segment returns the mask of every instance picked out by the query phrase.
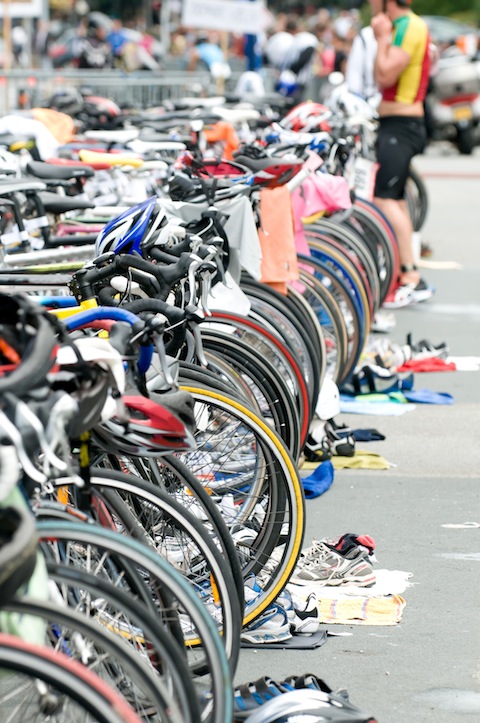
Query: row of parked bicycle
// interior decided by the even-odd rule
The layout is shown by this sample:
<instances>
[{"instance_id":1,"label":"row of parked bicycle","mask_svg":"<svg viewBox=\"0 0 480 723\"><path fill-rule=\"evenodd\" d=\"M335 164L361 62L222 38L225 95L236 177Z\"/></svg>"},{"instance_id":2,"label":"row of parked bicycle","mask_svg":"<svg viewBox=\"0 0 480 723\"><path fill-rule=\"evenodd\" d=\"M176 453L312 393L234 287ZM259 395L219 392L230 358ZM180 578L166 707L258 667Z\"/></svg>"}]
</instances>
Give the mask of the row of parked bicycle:
<instances>
[{"instance_id":1,"label":"row of parked bicycle","mask_svg":"<svg viewBox=\"0 0 480 723\"><path fill-rule=\"evenodd\" d=\"M306 504L298 466L314 449L310 431L334 417L329 401L352 375L385 299L398 282L398 248L390 226L371 202L351 194L371 142L374 121L349 114L347 98L335 110L304 103L272 121L270 109L222 106L223 120L204 109L165 113L154 121L183 139L153 138L136 127L96 132L95 139L82 138L47 162L38 161L4 152L15 171L0 180L1 234L5 252L0 275L1 432L0 463L0 630L17 636L0 635L0 666L16 673L1 681L0 704L14 721L29 708L48 720L185 721L280 720L273 704L259 700L259 713L238 705L233 682L242 640L260 645L276 636L271 622L302 552ZM304 694L304 711L316 710L319 720L374 721L342 697L318 685ZM410 204L417 229L424 220L426 195L420 178L412 171ZM239 146L225 159L224 122L227 115ZM265 284L266 261L280 257L281 275ZM281 243L274 222L290 212L291 228ZM105 204L104 178L115 179L115 206ZM322 459L333 453L332 424L329 437L321 440Z\"/></svg>"}]
</instances>

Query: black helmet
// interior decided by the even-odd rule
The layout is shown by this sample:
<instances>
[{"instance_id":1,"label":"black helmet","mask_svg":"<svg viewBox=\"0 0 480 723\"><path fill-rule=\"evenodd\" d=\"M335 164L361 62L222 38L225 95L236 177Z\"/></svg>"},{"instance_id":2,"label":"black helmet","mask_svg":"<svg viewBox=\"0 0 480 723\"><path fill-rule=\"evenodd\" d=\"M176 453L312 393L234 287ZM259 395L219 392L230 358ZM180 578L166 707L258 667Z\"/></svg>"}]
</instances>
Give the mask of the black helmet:
<instances>
[{"instance_id":1,"label":"black helmet","mask_svg":"<svg viewBox=\"0 0 480 723\"><path fill-rule=\"evenodd\" d=\"M47 100L47 106L52 109L69 115L75 115L81 111L83 107L83 99L80 93L74 88L70 88L57 91Z\"/></svg>"},{"instance_id":2,"label":"black helmet","mask_svg":"<svg viewBox=\"0 0 480 723\"><path fill-rule=\"evenodd\" d=\"M55 319L41 308L38 304L22 294L8 295L0 292L0 340L2 340L2 350L0 354L0 393L11 391L22 396L45 384L47 376L56 361L57 341Z\"/></svg>"}]
</instances>

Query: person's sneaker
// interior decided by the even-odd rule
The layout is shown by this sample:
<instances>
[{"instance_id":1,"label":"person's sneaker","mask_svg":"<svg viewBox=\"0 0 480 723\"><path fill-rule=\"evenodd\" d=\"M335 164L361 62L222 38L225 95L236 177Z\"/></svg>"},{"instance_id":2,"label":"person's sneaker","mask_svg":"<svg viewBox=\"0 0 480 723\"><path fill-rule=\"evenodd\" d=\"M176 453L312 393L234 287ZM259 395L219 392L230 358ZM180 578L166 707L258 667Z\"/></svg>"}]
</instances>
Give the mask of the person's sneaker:
<instances>
[{"instance_id":1,"label":"person's sneaker","mask_svg":"<svg viewBox=\"0 0 480 723\"><path fill-rule=\"evenodd\" d=\"M418 303L423 302L430 299L435 294L435 290L432 286L428 285L426 281L422 277L418 283L414 286L412 295L413 297L411 303Z\"/></svg>"},{"instance_id":2,"label":"person's sneaker","mask_svg":"<svg viewBox=\"0 0 480 723\"><path fill-rule=\"evenodd\" d=\"M383 301L383 308L388 309L396 309L425 301L431 298L435 292L435 289L427 284L424 279L420 279L417 284L411 283L398 286L396 290Z\"/></svg>"},{"instance_id":3,"label":"person's sneaker","mask_svg":"<svg viewBox=\"0 0 480 723\"><path fill-rule=\"evenodd\" d=\"M266 608L258 618L244 628L241 633L241 642L260 644L280 642L291 638L290 625L287 614L280 605L272 604Z\"/></svg>"},{"instance_id":4,"label":"person's sneaker","mask_svg":"<svg viewBox=\"0 0 480 723\"><path fill-rule=\"evenodd\" d=\"M333 549L323 542L313 541L313 546L301 555L290 581L296 584L305 584L313 583L330 586L353 585L365 587L370 587L376 583L376 577L369 554L358 548L357 552L354 548L348 552L351 558Z\"/></svg>"},{"instance_id":5,"label":"person's sneaker","mask_svg":"<svg viewBox=\"0 0 480 723\"><path fill-rule=\"evenodd\" d=\"M332 455L338 456L353 457L355 454L355 439L350 433L345 436L340 436L335 426L328 421L325 424L325 436L322 443L329 448Z\"/></svg>"}]
</instances>

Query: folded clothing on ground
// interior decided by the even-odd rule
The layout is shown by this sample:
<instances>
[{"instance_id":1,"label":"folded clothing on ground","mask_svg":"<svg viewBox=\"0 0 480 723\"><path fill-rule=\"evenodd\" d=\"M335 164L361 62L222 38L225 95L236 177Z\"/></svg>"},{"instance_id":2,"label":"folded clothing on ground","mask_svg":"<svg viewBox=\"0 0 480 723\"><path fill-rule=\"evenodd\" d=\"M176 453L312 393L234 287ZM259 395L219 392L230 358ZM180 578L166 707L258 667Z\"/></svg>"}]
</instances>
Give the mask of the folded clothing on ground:
<instances>
[{"instance_id":1,"label":"folded clothing on ground","mask_svg":"<svg viewBox=\"0 0 480 723\"><path fill-rule=\"evenodd\" d=\"M338 457L332 458L333 467L336 469L359 469L382 470L390 469L393 465L385 459L379 454L360 450L356 450L354 457Z\"/></svg>"},{"instance_id":2,"label":"folded clothing on ground","mask_svg":"<svg viewBox=\"0 0 480 723\"><path fill-rule=\"evenodd\" d=\"M426 404L445 405L450 405L454 403L454 397L448 393L442 392L437 392L427 389L422 389L418 390L405 391L405 396L408 400L410 402Z\"/></svg>"},{"instance_id":3,"label":"folded clothing on ground","mask_svg":"<svg viewBox=\"0 0 480 723\"><path fill-rule=\"evenodd\" d=\"M441 358L435 357L428 357L430 358L412 359L406 362L400 367L396 368L398 372L405 372L409 371L416 372L454 371L456 371L456 365Z\"/></svg>"},{"instance_id":4,"label":"folded clothing on ground","mask_svg":"<svg viewBox=\"0 0 480 723\"><path fill-rule=\"evenodd\" d=\"M312 499L321 495L329 489L333 482L334 478L334 467L331 461L325 461L317 465L311 475L302 479L302 483L306 500L307 499Z\"/></svg>"}]
</instances>

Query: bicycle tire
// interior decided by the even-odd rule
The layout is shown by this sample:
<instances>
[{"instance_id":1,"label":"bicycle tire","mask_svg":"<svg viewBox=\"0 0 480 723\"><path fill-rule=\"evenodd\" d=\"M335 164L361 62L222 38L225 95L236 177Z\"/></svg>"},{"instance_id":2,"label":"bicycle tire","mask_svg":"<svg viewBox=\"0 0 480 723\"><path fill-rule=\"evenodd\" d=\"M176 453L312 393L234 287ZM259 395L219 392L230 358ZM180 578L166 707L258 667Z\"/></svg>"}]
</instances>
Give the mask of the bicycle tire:
<instances>
[{"instance_id":1,"label":"bicycle tire","mask_svg":"<svg viewBox=\"0 0 480 723\"><path fill-rule=\"evenodd\" d=\"M160 555L164 554L161 541L162 521L175 534L176 529L187 535L187 547L195 545L205 559L204 563L196 562L201 565L201 582L195 581L195 585L201 588L202 583L211 580L215 596L218 596L218 605L215 609L217 614L221 612L221 628L223 641L232 672L235 670L239 654L242 611L231 569L226 565L218 549L202 524L172 496L157 486L129 474L108 469L92 469L89 485L89 490L98 496L125 528L127 533L156 549ZM190 645L198 645L200 641L193 637L189 642ZM190 571L181 571L192 582ZM207 590L203 590L204 601L207 602ZM123 510L123 505L127 505L128 511ZM71 486L75 493L76 486ZM205 562L210 566L205 569ZM152 530L147 528L152 524ZM62 488L66 486L62 481Z\"/></svg>"},{"instance_id":2,"label":"bicycle tire","mask_svg":"<svg viewBox=\"0 0 480 723\"><path fill-rule=\"evenodd\" d=\"M73 700L99 723L140 723L141 719L120 695L116 694L101 678L84 666L71 659L66 655L56 652L45 646L36 645L12 635L0 633L0 670L4 673L10 671L31 678L37 694L36 681L40 680ZM62 701L62 711L60 720L53 712L48 716L51 723L65 723L66 702ZM74 720L81 723L77 712ZM22 714L15 718L25 720ZM18 691L25 687L16 685ZM2 702L2 694L0 694L0 706ZM12 705L10 692L9 704ZM93 720L89 716L88 723ZM1 709L6 713L5 706Z\"/></svg>"},{"instance_id":3,"label":"bicycle tire","mask_svg":"<svg viewBox=\"0 0 480 723\"><path fill-rule=\"evenodd\" d=\"M262 594L245 609L244 625L253 621L280 594L293 572L300 552L304 534L305 514L303 488L299 476L289 452L276 433L247 407L216 393L190 387L185 390L192 394L201 416L203 412L202 404L213 410L211 415L214 420L217 410L225 415L230 414L244 429L248 429L255 447L255 454L264 454L265 462L272 468L267 470L271 477L255 479L251 498L246 487L245 475L238 480L237 484L243 496L239 512L231 522L231 529L238 523L243 513L247 522L259 499L256 494L265 483L272 500L271 518L267 511L255 542L251 544L252 558L244 564L244 573L264 571L267 563L275 565L265 579ZM208 446L209 438L202 422L204 440L200 441L196 452L177 455L188 464L201 464L199 457ZM282 509L275 509L275 495L281 495L286 500L278 499ZM271 554L276 547L280 558L272 562ZM288 525L288 532L283 531L284 525Z\"/></svg>"},{"instance_id":4,"label":"bicycle tire","mask_svg":"<svg viewBox=\"0 0 480 723\"><path fill-rule=\"evenodd\" d=\"M145 705L148 709L153 705L161 720L166 722L175 721L181 722L181 714L168 692L154 674L137 655L121 640L81 614L75 612L64 606L28 598L15 598L2 607L2 612L40 618L53 626L54 635L69 653L73 653L74 645L68 645L68 639L63 637L60 626L65 626L68 630L86 637L102 652L98 659L107 667L105 653L113 656L113 664L117 671L117 682L128 687L134 701L132 705L141 708ZM132 682L142 693L144 699L137 697L131 686ZM125 679L122 674L118 675L118 670L125 671Z\"/></svg>"},{"instance_id":5,"label":"bicycle tire","mask_svg":"<svg viewBox=\"0 0 480 723\"><path fill-rule=\"evenodd\" d=\"M335 297L326 286L320 283L313 273L308 272L308 263L303 268L299 258L300 276L300 281L297 285L296 293L301 293L301 297L311 310L321 328L325 346L325 374L338 384L345 376L344 372L347 360L348 336L346 325L342 311Z\"/></svg>"},{"instance_id":6,"label":"bicycle tire","mask_svg":"<svg viewBox=\"0 0 480 723\"><path fill-rule=\"evenodd\" d=\"M173 638L158 621L156 617L116 586L82 570L76 569L47 560L47 571L49 578L62 586L62 594L66 596L66 586L75 590L66 598L77 597L75 591L80 589L79 601L89 619L99 612L98 600L102 600L98 624L116 629L116 633L128 641L131 637L133 650L138 650L140 636L144 636L147 649L147 657L156 673L168 676L167 685L169 690L174 690L181 703L182 718L195 723L200 717L200 710L192 680L181 650ZM125 631L120 622L120 615L127 613L129 621L134 620L133 632ZM105 619L106 602L110 606L114 606L115 615L109 610ZM85 596L85 591L90 595L98 596L93 600Z\"/></svg>"},{"instance_id":7,"label":"bicycle tire","mask_svg":"<svg viewBox=\"0 0 480 723\"><path fill-rule=\"evenodd\" d=\"M232 677L224 648L212 619L184 577L174 569L171 565L142 543L96 526L60 522L41 521L36 524L40 540L60 539L69 542L75 540L81 544L89 544L127 560L145 571L162 586L167 587L192 621L202 642L202 650L205 656L209 675L208 685L211 695L202 711L202 720L208 720L214 723L223 723L233 717Z\"/></svg>"},{"instance_id":8,"label":"bicycle tire","mask_svg":"<svg viewBox=\"0 0 480 723\"><path fill-rule=\"evenodd\" d=\"M219 354L250 384L259 404L261 416L272 423L294 457L297 458L300 447L300 425L297 408L292 393L282 376L270 362L262 356L258 350L248 345L245 340L236 338L232 340L230 334L226 334L219 330L210 330L202 334L203 342L206 350Z\"/></svg>"}]
</instances>

